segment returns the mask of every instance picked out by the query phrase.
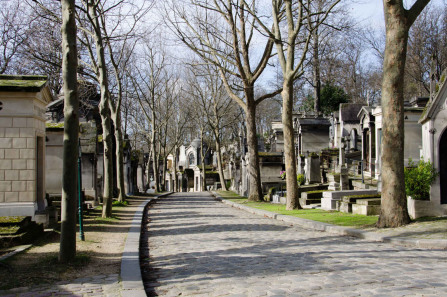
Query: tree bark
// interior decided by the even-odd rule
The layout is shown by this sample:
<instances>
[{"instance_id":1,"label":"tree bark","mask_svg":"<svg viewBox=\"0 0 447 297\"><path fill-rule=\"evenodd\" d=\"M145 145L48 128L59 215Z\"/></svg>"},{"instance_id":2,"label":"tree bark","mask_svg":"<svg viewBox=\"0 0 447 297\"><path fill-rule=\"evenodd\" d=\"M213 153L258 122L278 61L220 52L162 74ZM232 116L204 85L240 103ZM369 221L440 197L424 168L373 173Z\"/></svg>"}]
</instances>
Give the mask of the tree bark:
<instances>
[{"instance_id":1,"label":"tree bark","mask_svg":"<svg viewBox=\"0 0 447 297\"><path fill-rule=\"evenodd\" d=\"M228 191L228 189L225 182L223 170L222 161L221 147L220 140L220 135L219 130L220 129L216 128L215 135L216 139L215 143L216 147L217 160L218 166L219 177L222 188L222 190Z\"/></svg>"},{"instance_id":2,"label":"tree bark","mask_svg":"<svg viewBox=\"0 0 447 297\"><path fill-rule=\"evenodd\" d=\"M403 96L404 76L408 36L408 32L412 24L429 0L418 0L409 11L404 9L403 1L394 1L384 0L384 7L386 27L386 43L383 72L382 91L382 132L382 183L381 212L377 223L377 227L397 227L410 223L408 212L405 192L404 169L404 100Z\"/></svg>"},{"instance_id":3,"label":"tree bark","mask_svg":"<svg viewBox=\"0 0 447 297\"><path fill-rule=\"evenodd\" d=\"M206 191L206 172L205 157L206 151L204 151L204 143L203 138L204 136L203 129L204 131L203 124L200 130L201 134L201 144L200 151L202 170L202 179L201 183L202 191Z\"/></svg>"},{"instance_id":4,"label":"tree bark","mask_svg":"<svg viewBox=\"0 0 447 297\"><path fill-rule=\"evenodd\" d=\"M259 163L258 146L258 141L256 131L256 106L253 99L249 99L250 97L253 98L253 89L250 89L247 93L246 97L247 99L246 114L247 132L247 139L249 158L248 170L249 178L249 194L248 201L261 201L262 195L261 179Z\"/></svg>"},{"instance_id":5,"label":"tree bark","mask_svg":"<svg viewBox=\"0 0 447 297\"><path fill-rule=\"evenodd\" d=\"M118 187L118 201L122 202L126 200L126 195L124 181L124 169L123 146L123 140L121 124L121 117L119 107L117 111L113 113L113 119L115 131L115 135L116 149L115 153L117 161L116 164L116 175Z\"/></svg>"},{"instance_id":6,"label":"tree bark","mask_svg":"<svg viewBox=\"0 0 447 297\"><path fill-rule=\"evenodd\" d=\"M173 174L172 172L173 178L173 190L174 192L178 191L178 184L177 171L176 166L177 168L177 163L178 149L177 144L174 148L173 159Z\"/></svg>"},{"instance_id":7,"label":"tree bark","mask_svg":"<svg viewBox=\"0 0 447 297\"><path fill-rule=\"evenodd\" d=\"M282 119L284 138L284 152L285 158L286 180L287 189L286 206L286 210L300 209L302 208L299 203L297 178L296 161L294 138L293 118L293 81L286 78L284 80L282 93L283 105Z\"/></svg>"},{"instance_id":8,"label":"tree bark","mask_svg":"<svg viewBox=\"0 0 447 297\"><path fill-rule=\"evenodd\" d=\"M78 151L79 115L78 111L79 107L78 89L77 82L77 53L76 38L77 32L75 20L75 0L61 0L62 12L62 24L61 28L63 57L62 66L62 70L64 101L64 137L63 160L62 192L61 205L61 231L60 244L59 261L63 263L69 262L74 260L76 255L76 214L78 195L78 172L77 167Z\"/></svg>"},{"instance_id":9,"label":"tree bark","mask_svg":"<svg viewBox=\"0 0 447 297\"><path fill-rule=\"evenodd\" d=\"M151 122L152 120L152 127L151 144L151 148L153 160L153 172L154 176L155 188L156 192L160 192L160 187L158 170L159 166L158 155L156 148L156 137L155 124L156 126L155 119L155 113L153 110Z\"/></svg>"},{"instance_id":10,"label":"tree bark","mask_svg":"<svg viewBox=\"0 0 447 297\"><path fill-rule=\"evenodd\" d=\"M316 28L313 33L313 58L312 56L313 62L313 72L314 94L314 112L318 114L321 110L320 108L321 96L321 85L320 70L319 47L319 41L318 28Z\"/></svg>"},{"instance_id":11,"label":"tree bark","mask_svg":"<svg viewBox=\"0 0 447 297\"><path fill-rule=\"evenodd\" d=\"M99 105L100 114L102 122L104 154L104 165L103 180L104 184L103 199L103 207L102 216L103 218L110 217L112 213L113 185L113 171L112 148L111 114L109 102L108 79L105 58L104 46L103 42L95 2L90 0L88 3L88 13L90 18L93 23L94 35L97 59L97 72L101 97Z\"/></svg>"}]
</instances>

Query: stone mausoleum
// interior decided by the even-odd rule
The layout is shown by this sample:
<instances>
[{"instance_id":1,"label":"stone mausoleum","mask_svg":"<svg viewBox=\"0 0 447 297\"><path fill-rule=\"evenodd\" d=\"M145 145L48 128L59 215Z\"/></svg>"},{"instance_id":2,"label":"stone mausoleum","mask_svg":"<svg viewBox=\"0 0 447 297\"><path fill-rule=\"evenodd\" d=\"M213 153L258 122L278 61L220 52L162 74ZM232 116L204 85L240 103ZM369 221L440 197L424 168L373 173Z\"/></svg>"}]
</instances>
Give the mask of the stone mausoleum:
<instances>
[{"instance_id":1,"label":"stone mausoleum","mask_svg":"<svg viewBox=\"0 0 447 297\"><path fill-rule=\"evenodd\" d=\"M0 216L31 216L34 221L45 212L46 205L45 194L45 115L46 105L53 99L47 84L46 76L20 76L0 75Z\"/></svg>"}]
</instances>

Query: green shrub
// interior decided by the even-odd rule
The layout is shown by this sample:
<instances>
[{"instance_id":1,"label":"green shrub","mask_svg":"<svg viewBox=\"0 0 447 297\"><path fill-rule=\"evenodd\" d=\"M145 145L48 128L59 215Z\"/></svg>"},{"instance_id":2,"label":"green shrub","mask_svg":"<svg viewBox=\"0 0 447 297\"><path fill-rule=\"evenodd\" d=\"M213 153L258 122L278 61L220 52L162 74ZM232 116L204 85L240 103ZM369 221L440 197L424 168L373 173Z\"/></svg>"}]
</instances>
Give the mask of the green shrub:
<instances>
[{"instance_id":1,"label":"green shrub","mask_svg":"<svg viewBox=\"0 0 447 297\"><path fill-rule=\"evenodd\" d=\"M116 200L112 202L112 206L119 207L123 207L128 206L129 202L127 201L121 201L123 202Z\"/></svg>"},{"instance_id":2,"label":"green shrub","mask_svg":"<svg viewBox=\"0 0 447 297\"><path fill-rule=\"evenodd\" d=\"M429 196L430 186L434 181L439 174L433 167L430 161L425 162L422 158L416 165L410 158L409 162L409 166L405 168L404 172L405 176L405 185L406 195L411 197L416 200L429 200Z\"/></svg>"},{"instance_id":3,"label":"green shrub","mask_svg":"<svg viewBox=\"0 0 447 297\"><path fill-rule=\"evenodd\" d=\"M305 182L305 176L302 174L298 174L297 177L298 186L300 186L304 184Z\"/></svg>"}]
</instances>

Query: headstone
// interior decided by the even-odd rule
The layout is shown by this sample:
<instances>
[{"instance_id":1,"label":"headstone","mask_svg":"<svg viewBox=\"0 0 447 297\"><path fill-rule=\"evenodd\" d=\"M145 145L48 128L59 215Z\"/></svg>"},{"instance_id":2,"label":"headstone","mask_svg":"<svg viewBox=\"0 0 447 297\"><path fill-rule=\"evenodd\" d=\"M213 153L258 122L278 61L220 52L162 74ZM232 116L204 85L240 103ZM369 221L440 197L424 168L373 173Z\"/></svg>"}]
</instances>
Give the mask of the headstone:
<instances>
[{"instance_id":1,"label":"headstone","mask_svg":"<svg viewBox=\"0 0 447 297\"><path fill-rule=\"evenodd\" d=\"M306 184L319 183L321 182L320 165L320 161L318 157L307 157L305 160L305 168Z\"/></svg>"},{"instance_id":2,"label":"headstone","mask_svg":"<svg viewBox=\"0 0 447 297\"><path fill-rule=\"evenodd\" d=\"M343 166L343 167L340 168L340 182L341 190L349 190L349 181L348 168Z\"/></svg>"}]
</instances>

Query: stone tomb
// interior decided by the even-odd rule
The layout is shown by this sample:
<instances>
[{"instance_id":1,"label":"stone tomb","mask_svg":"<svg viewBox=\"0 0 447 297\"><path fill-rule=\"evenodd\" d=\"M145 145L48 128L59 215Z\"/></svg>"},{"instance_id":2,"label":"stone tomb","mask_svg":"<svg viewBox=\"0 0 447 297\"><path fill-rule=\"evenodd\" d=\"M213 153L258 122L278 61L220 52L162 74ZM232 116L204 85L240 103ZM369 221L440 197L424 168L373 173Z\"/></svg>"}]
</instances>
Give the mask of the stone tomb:
<instances>
[{"instance_id":1,"label":"stone tomb","mask_svg":"<svg viewBox=\"0 0 447 297\"><path fill-rule=\"evenodd\" d=\"M47 84L46 76L18 76L0 75L0 216L31 216L33 220L39 220L43 215L44 221L46 208L45 191L45 115L46 105L53 99Z\"/></svg>"},{"instance_id":2,"label":"stone tomb","mask_svg":"<svg viewBox=\"0 0 447 297\"><path fill-rule=\"evenodd\" d=\"M343 196L358 195L376 194L378 190L362 190L358 191L354 190L348 190L344 191L333 191L323 192L323 197L321 200L321 208L325 210L336 210L337 208L337 202L341 200Z\"/></svg>"},{"instance_id":3,"label":"stone tomb","mask_svg":"<svg viewBox=\"0 0 447 297\"><path fill-rule=\"evenodd\" d=\"M422 216L434 216L447 215L447 84L444 79L440 84L439 90L429 102L424 112L419 121L422 126L422 155L425 161L430 160L433 164L434 168L439 172L439 176L431 186L429 200L425 201L421 200L409 200L409 209L410 215L414 218ZM445 71L443 77L445 77Z\"/></svg>"}]
</instances>

